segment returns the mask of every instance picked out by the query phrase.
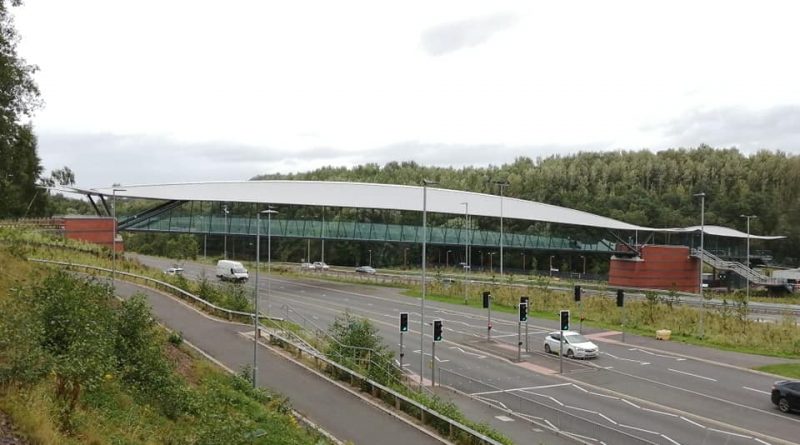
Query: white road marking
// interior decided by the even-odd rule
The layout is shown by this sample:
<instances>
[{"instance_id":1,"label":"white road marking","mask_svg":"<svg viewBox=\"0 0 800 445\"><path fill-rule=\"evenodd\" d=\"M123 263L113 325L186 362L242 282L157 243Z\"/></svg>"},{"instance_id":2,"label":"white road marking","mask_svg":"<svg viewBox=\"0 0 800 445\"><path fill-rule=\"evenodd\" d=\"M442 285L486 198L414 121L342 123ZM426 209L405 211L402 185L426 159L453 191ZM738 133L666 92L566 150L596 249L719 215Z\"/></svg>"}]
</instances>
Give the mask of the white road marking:
<instances>
[{"instance_id":1,"label":"white road marking","mask_svg":"<svg viewBox=\"0 0 800 445\"><path fill-rule=\"evenodd\" d=\"M654 353L650 351L637 348L631 348L628 350L632 351L636 351L655 356L666 358L673 359L677 361L684 361L687 359L668 355Z\"/></svg>"},{"instance_id":2,"label":"white road marking","mask_svg":"<svg viewBox=\"0 0 800 445\"><path fill-rule=\"evenodd\" d=\"M660 411L642 407L641 409L645 411L651 412L657 414L665 415L671 417L678 417L678 415L666 412Z\"/></svg>"},{"instance_id":3,"label":"white road marking","mask_svg":"<svg viewBox=\"0 0 800 445\"><path fill-rule=\"evenodd\" d=\"M597 415L603 418L609 422L615 425L617 425L617 422L612 419L601 413L597 413Z\"/></svg>"},{"instance_id":4,"label":"white road marking","mask_svg":"<svg viewBox=\"0 0 800 445\"><path fill-rule=\"evenodd\" d=\"M752 439L752 437L750 436L745 435L717 429L708 427L708 430L737 437L748 439Z\"/></svg>"},{"instance_id":5,"label":"white road marking","mask_svg":"<svg viewBox=\"0 0 800 445\"><path fill-rule=\"evenodd\" d=\"M436 358L435 356L436 361L440 363L445 363L451 361L447 359L441 359L437 356ZM420 353L420 350L415 350L412 352L416 353ZM429 356L431 356L431 354L426 352L424 355Z\"/></svg>"},{"instance_id":6,"label":"white road marking","mask_svg":"<svg viewBox=\"0 0 800 445\"><path fill-rule=\"evenodd\" d=\"M637 363L638 363L644 366L644 365L648 365L651 363L647 362L633 359L625 358L614 355L607 352L601 352L601 354L606 355L615 359Z\"/></svg>"},{"instance_id":7,"label":"white road marking","mask_svg":"<svg viewBox=\"0 0 800 445\"><path fill-rule=\"evenodd\" d=\"M772 394L770 392L752 388L751 387L743 386L742 388L752 391L768 395Z\"/></svg>"},{"instance_id":8,"label":"white road marking","mask_svg":"<svg viewBox=\"0 0 800 445\"><path fill-rule=\"evenodd\" d=\"M495 416L495 418L503 422L512 422L515 420L511 418L510 417L502 415L497 415L499 416Z\"/></svg>"},{"instance_id":9,"label":"white road marking","mask_svg":"<svg viewBox=\"0 0 800 445\"><path fill-rule=\"evenodd\" d=\"M578 385L574 384L572 384L573 386L574 387L579 390L585 392L583 393L588 393L589 391L585 389Z\"/></svg>"},{"instance_id":10,"label":"white road marking","mask_svg":"<svg viewBox=\"0 0 800 445\"><path fill-rule=\"evenodd\" d=\"M691 376L698 378L716 382L717 380L712 378L698 375L683 371L676 370L671 368L668 368L668 370L674 372Z\"/></svg>"},{"instance_id":11,"label":"white road marking","mask_svg":"<svg viewBox=\"0 0 800 445\"><path fill-rule=\"evenodd\" d=\"M462 348L454 346L449 348L451 349L455 349L465 354L474 356L480 359L483 359L487 357L484 355L479 354L470 352L468 351L464 351Z\"/></svg>"},{"instance_id":12,"label":"white road marking","mask_svg":"<svg viewBox=\"0 0 800 445\"><path fill-rule=\"evenodd\" d=\"M641 407L625 399L619 399L623 402L635 408L640 409L641 409Z\"/></svg>"},{"instance_id":13,"label":"white road marking","mask_svg":"<svg viewBox=\"0 0 800 445\"><path fill-rule=\"evenodd\" d=\"M580 439L589 440L593 442L598 442L598 440L594 438L577 434L575 433L567 432L564 434L568 434L569 435Z\"/></svg>"},{"instance_id":14,"label":"white road marking","mask_svg":"<svg viewBox=\"0 0 800 445\"><path fill-rule=\"evenodd\" d=\"M693 421L685 417L681 416L680 417L681 419L685 421L703 429L706 429L706 426L703 425Z\"/></svg>"},{"instance_id":15,"label":"white road marking","mask_svg":"<svg viewBox=\"0 0 800 445\"><path fill-rule=\"evenodd\" d=\"M771 444L758 438L754 437L753 439L758 442L764 445L771 445Z\"/></svg>"},{"instance_id":16,"label":"white road marking","mask_svg":"<svg viewBox=\"0 0 800 445\"><path fill-rule=\"evenodd\" d=\"M507 393L519 391L524 392L530 390L539 389L543 389L562 386L573 385L570 383L563 383L559 384L555 384L539 386L511 388L509 389L480 392L469 394L475 396L492 394Z\"/></svg>"},{"instance_id":17,"label":"white road marking","mask_svg":"<svg viewBox=\"0 0 800 445\"><path fill-rule=\"evenodd\" d=\"M661 437L676 445L681 445L680 443L663 434L660 434Z\"/></svg>"},{"instance_id":18,"label":"white road marking","mask_svg":"<svg viewBox=\"0 0 800 445\"><path fill-rule=\"evenodd\" d=\"M655 435L660 435L660 433L653 431L628 425L623 424L619 424L620 427L623 427L639 431L644 432Z\"/></svg>"}]
</instances>

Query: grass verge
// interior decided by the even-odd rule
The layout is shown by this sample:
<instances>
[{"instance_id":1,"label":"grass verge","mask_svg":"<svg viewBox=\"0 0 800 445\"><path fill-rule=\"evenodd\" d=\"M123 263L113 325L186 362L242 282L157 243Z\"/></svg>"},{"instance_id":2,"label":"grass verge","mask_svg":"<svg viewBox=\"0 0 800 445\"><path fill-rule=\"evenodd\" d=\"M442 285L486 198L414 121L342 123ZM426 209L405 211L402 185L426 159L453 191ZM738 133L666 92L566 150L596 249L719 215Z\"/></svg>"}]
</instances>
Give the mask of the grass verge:
<instances>
[{"instance_id":1,"label":"grass verge","mask_svg":"<svg viewBox=\"0 0 800 445\"><path fill-rule=\"evenodd\" d=\"M754 368L759 371L767 372L773 374L793 379L800 379L800 364L792 363L786 363L784 364L779 364L767 365Z\"/></svg>"}]
</instances>

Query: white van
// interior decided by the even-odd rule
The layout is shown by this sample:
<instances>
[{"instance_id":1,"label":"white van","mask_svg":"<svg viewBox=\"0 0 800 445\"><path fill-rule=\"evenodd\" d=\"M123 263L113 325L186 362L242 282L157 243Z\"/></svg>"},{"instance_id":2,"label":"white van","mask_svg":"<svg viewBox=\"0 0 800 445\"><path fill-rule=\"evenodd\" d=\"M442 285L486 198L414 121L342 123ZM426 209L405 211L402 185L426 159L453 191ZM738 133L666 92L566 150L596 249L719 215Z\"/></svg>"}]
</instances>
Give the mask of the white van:
<instances>
[{"instance_id":1,"label":"white van","mask_svg":"<svg viewBox=\"0 0 800 445\"><path fill-rule=\"evenodd\" d=\"M248 280L249 276L247 269L245 269L241 262L226 260L219 260L216 269L216 276L224 281L245 282Z\"/></svg>"}]
</instances>

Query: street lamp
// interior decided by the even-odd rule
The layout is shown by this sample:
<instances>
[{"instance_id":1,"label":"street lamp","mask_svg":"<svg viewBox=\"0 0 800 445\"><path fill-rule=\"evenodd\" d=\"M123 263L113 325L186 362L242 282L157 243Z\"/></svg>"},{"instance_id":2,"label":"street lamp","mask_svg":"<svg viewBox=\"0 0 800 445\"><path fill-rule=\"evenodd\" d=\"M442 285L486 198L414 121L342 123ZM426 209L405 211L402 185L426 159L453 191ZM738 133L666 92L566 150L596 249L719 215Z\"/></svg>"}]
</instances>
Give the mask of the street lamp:
<instances>
[{"instance_id":1,"label":"street lamp","mask_svg":"<svg viewBox=\"0 0 800 445\"><path fill-rule=\"evenodd\" d=\"M583 259L583 274L585 277L586 273L586 257L583 255L578 256Z\"/></svg>"},{"instance_id":2,"label":"street lamp","mask_svg":"<svg viewBox=\"0 0 800 445\"><path fill-rule=\"evenodd\" d=\"M257 385L257 353L259 333L259 300L258 296L259 286L260 254L260 214L268 214L268 258L267 301L267 315L269 312L269 299L271 287L269 277L271 274L271 215L279 213L271 208L257 213L257 229L256 252L256 267L254 293L254 338L253 361L253 375L252 379L254 389Z\"/></svg>"},{"instance_id":3,"label":"street lamp","mask_svg":"<svg viewBox=\"0 0 800 445\"><path fill-rule=\"evenodd\" d=\"M428 235L427 228L427 186L438 184L437 182L429 180L423 180L423 232L422 255L422 289L421 308L420 331L420 373L419 380L421 389L423 384L424 364L424 315L426 291L426 248ZM432 381L434 380L432 375Z\"/></svg>"},{"instance_id":4,"label":"street lamp","mask_svg":"<svg viewBox=\"0 0 800 445\"><path fill-rule=\"evenodd\" d=\"M747 281L746 296L745 305L749 304L750 282L751 265L750 264L750 220L758 217L755 215L745 215L743 214L739 216L747 219L747 241L746 260L746 264L748 269L747 276Z\"/></svg>"},{"instance_id":5,"label":"street lamp","mask_svg":"<svg viewBox=\"0 0 800 445\"><path fill-rule=\"evenodd\" d=\"M700 338L704 338L704 316L705 302L703 294L703 281L702 277L704 253L704 205L705 193L701 192L693 195L701 198L701 225L699 257L699 295L701 299L700 329Z\"/></svg>"},{"instance_id":6,"label":"street lamp","mask_svg":"<svg viewBox=\"0 0 800 445\"><path fill-rule=\"evenodd\" d=\"M468 305L468 273L471 264L470 259L469 238L470 240L469 225L469 202L462 202L461 204L465 206L465 223L464 228L465 250L464 273L464 303Z\"/></svg>"},{"instance_id":7,"label":"street lamp","mask_svg":"<svg viewBox=\"0 0 800 445\"><path fill-rule=\"evenodd\" d=\"M112 191L112 222L113 226L112 231L113 238L112 239L112 287L116 286L115 285L116 263L116 246L117 230L116 207L116 192L120 192L127 191L126 189L118 188L113 188Z\"/></svg>"},{"instance_id":8,"label":"street lamp","mask_svg":"<svg viewBox=\"0 0 800 445\"><path fill-rule=\"evenodd\" d=\"M446 269L449 269L449 257L451 252L452 252L451 250L447 250L446 253Z\"/></svg>"},{"instance_id":9,"label":"street lamp","mask_svg":"<svg viewBox=\"0 0 800 445\"><path fill-rule=\"evenodd\" d=\"M499 186L501 199L500 200L500 275L502 279L503 273L503 265L504 239L503 228L503 205L504 189L510 184L506 179L501 181L494 181L495 184Z\"/></svg>"},{"instance_id":10,"label":"street lamp","mask_svg":"<svg viewBox=\"0 0 800 445\"><path fill-rule=\"evenodd\" d=\"M372 250L370 249L368 250L369 256L369 266L372 267Z\"/></svg>"},{"instance_id":11,"label":"street lamp","mask_svg":"<svg viewBox=\"0 0 800 445\"><path fill-rule=\"evenodd\" d=\"M493 267L493 255L497 252L489 252L490 260L490 273L494 274Z\"/></svg>"},{"instance_id":12,"label":"street lamp","mask_svg":"<svg viewBox=\"0 0 800 445\"><path fill-rule=\"evenodd\" d=\"M224 218L224 259L227 259L227 236L229 229L227 220L229 212L228 206L224 204L223 208Z\"/></svg>"},{"instance_id":13,"label":"street lamp","mask_svg":"<svg viewBox=\"0 0 800 445\"><path fill-rule=\"evenodd\" d=\"M521 252L521 255L523 259L522 267L523 273L525 272L526 268L526 256L525 252Z\"/></svg>"},{"instance_id":14,"label":"street lamp","mask_svg":"<svg viewBox=\"0 0 800 445\"><path fill-rule=\"evenodd\" d=\"M407 247L405 248L404 249L404 269L406 269L408 268L407 263L407 255L409 248Z\"/></svg>"}]
</instances>

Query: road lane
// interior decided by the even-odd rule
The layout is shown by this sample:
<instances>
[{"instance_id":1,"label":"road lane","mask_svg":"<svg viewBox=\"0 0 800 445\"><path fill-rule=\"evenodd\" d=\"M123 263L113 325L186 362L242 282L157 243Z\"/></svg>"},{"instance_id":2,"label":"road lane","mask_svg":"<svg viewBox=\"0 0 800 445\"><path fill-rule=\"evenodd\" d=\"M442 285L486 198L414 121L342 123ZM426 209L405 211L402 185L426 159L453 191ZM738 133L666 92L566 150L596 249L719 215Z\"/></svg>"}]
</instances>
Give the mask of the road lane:
<instances>
[{"instance_id":1,"label":"road lane","mask_svg":"<svg viewBox=\"0 0 800 445\"><path fill-rule=\"evenodd\" d=\"M568 362L568 376L578 384L598 386L630 398L620 397L629 411L617 413L632 421L630 426L658 432L663 444L680 437L689 420L656 418L662 429L649 428L649 417L635 408L643 401L654 406L643 408L658 411L661 405L712 419L724 425L703 424L710 440L717 441L715 434L721 434L729 440L753 440L735 436L739 430L725 426L739 426L752 431L768 432L791 442L798 419L776 412L766 396L752 390L768 389L774 378L676 356L668 352L660 353L603 340L597 340L604 354L596 360L587 362ZM419 355L412 352L419 349L419 300L397 296L396 290L280 277L272 279L271 313L278 315L280 305L287 304L299 312L309 316L320 329L325 329L337 314L347 310L374 321L385 339L397 349L397 312L410 312L412 332L405 337L407 369L419 374ZM457 305L428 302L426 310L426 331L434 318L444 319L448 343L461 350L437 347L437 356L446 361L446 368L454 372L463 372L478 380L507 389L520 387L553 384L553 376L538 374L497 359L497 355L516 356L498 346L516 347L516 325L511 314L493 313L495 343L485 344L486 321L485 312ZM525 357L526 361L547 370L557 367L558 357L540 353L542 333L554 329L554 321L532 320L529 331L538 333L531 337L531 353ZM610 409L599 400L572 401L573 395L565 394L569 406L600 413ZM189 273L197 273L204 269L213 275L213 266L199 266ZM426 332L425 351L430 352L430 332ZM478 359L479 355L492 356L490 360ZM715 379L710 380L694 377L689 374ZM260 292L264 301L266 286Z\"/></svg>"}]
</instances>

